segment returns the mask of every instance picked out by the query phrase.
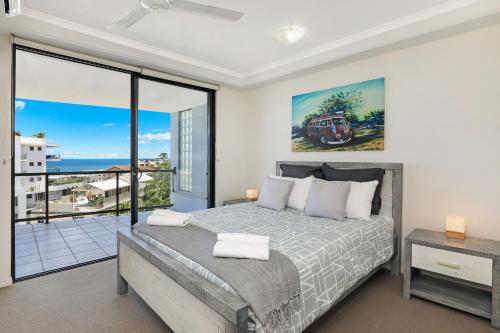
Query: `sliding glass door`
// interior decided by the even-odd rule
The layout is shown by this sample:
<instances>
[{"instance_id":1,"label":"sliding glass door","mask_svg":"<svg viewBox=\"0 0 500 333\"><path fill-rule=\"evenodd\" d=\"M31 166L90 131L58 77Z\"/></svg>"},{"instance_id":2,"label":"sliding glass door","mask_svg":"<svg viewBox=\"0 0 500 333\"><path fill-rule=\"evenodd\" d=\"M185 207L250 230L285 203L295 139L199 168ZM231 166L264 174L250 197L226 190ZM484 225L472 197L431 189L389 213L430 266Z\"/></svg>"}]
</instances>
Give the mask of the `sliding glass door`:
<instances>
[{"instance_id":1,"label":"sliding glass door","mask_svg":"<svg viewBox=\"0 0 500 333\"><path fill-rule=\"evenodd\" d=\"M214 91L157 79L136 76L133 83L139 99L132 105L133 117L132 124L136 125L131 134L137 139L131 146L132 155L137 155L134 176L137 194L132 202L138 208L132 207L134 222L144 220L148 213L141 213L149 208L168 207L177 211L186 212L213 207L213 196L209 193L212 186L212 168L213 140L211 140L211 129L209 125L213 118L213 111L211 103Z\"/></svg>"},{"instance_id":2,"label":"sliding glass door","mask_svg":"<svg viewBox=\"0 0 500 333\"><path fill-rule=\"evenodd\" d=\"M130 205L130 96L130 73L94 64L80 63L32 49L18 47L15 52L15 87L13 142L12 208L13 252L13 271L16 279L40 275L110 258L116 255L116 231L130 229L130 217L125 207Z\"/></svg>"},{"instance_id":3,"label":"sliding glass door","mask_svg":"<svg viewBox=\"0 0 500 333\"><path fill-rule=\"evenodd\" d=\"M167 208L184 212L214 207L214 165L215 92L209 89L150 77L102 64L22 46L14 45L14 84L12 114L13 123L12 134L12 271L16 281L116 257L116 231L129 230L131 225L145 219L152 209Z\"/></svg>"}]
</instances>

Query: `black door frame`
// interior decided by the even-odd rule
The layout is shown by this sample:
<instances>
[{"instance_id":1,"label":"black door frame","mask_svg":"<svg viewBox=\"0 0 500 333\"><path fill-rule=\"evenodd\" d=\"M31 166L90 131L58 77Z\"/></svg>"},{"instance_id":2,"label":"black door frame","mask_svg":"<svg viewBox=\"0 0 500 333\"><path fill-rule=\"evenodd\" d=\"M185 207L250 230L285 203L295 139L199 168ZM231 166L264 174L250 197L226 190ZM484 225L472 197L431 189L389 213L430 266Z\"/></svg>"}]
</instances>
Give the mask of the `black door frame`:
<instances>
[{"instance_id":1,"label":"black door frame","mask_svg":"<svg viewBox=\"0 0 500 333\"><path fill-rule=\"evenodd\" d=\"M207 145L207 156L209 157L207 161L207 208L215 208L215 131L216 125L215 121L216 91L212 89L189 84L156 77L149 76L137 73L131 73L131 137L136 139L131 141L131 177L132 181L131 192L131 215L132 225L138 222L138 213L139 209L138 200L138 177L139 171L137 163L138 161L138 126L139 98L140 80L147 80L188 89L200 91L207 93L207 110L208 114Z\"/></svg>"},{"instance_id":2,"label":"black door frame","mask_svg":"<svg viewBox=\"0 0 500 333\"><path fill-rule=\"evenodd\" d=\"M36 274L20 278L15 278L15 111L16 89L16 56L18 50L82 64L123 73L130 75L130 86L131 142L130 146L131 172L131 226L137 222L138 214L138 181L137 176L138 172L138 117L139 79L144 79L195 90L203 91L207 93L208 112L207 177L208 177L207 186L207 207L211 208L215 206L215 111L216 90L212 89L160 78L145 75L121 68L83 59L13 43L12 48L11 89L11 202L11 274L14 282L20 281L57 272L83 266L110 259L116 258L116 256L109 257Z\"/></svg>"}]
</instances>

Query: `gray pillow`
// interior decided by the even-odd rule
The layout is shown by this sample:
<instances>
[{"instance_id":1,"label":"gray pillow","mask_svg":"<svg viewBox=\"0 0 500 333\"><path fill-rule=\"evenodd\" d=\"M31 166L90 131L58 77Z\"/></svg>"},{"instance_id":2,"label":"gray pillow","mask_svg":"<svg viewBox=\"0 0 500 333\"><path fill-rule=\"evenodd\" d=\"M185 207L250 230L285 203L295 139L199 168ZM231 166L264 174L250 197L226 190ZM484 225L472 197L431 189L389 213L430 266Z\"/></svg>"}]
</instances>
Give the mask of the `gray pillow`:
<instances>
[{"instance_id":1,"label":"gray pillow","mask_svg":"<svg viewBox=\"0 0 500 333\"><path fill-rule=\"evenodd\" d=\"M279 211L284 209L286 205L292 190L294 184L293 180L276 179L276 178L267 177L264 183L261 193L259 197L256 205L262 207L271 209Z\"/></svg>"},{"instance_id":2,"label":"gray pillow","mask_svg":"<svg viewBox=\"0 0 500 333\"><path fill-rule=\"evenodd\" d=\"M314 179L311 187L307 204L305 210L305 215L328 218L340 221L344 220L345 216L346 202L350 187L350 182L332 181L327 181Z\"/></svg>"}]
</instances>

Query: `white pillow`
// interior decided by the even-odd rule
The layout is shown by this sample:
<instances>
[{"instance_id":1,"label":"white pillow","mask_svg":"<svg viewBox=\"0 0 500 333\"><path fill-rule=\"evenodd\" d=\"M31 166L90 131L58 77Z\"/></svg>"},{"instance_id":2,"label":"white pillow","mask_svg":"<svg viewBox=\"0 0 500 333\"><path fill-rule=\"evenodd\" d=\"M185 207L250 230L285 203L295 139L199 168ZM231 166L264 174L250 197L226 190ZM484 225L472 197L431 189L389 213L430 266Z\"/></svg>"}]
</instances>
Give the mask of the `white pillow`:
<instances>
[{"instance_id":1,"label":"white pillow","mask_svg":"<svg viewBox=\"0 0 500 333\"><path fill-rule=\"evenodd\" d=\"M372 202L374 195L378 182L377 180L367 182L360 182L350 181L351 184L349 192L346 203L346 217L356 219L366 220L370 220L371 208Z\"/></svg>"},{"instance_id":2,"label":"white pillow","mask_svg":"<svg viewBox=\"0 0 500 333\"><path fill-rule=\"evenodd\" d=\"M271 178L279 179L290 180L294 182L294 186L293 187L286 206L294 209L303 211L306 206L309 194L312 183L314 177L312 176L301 179L300 178L284 177L270 175Z\"/></svg>"}]
</instances>

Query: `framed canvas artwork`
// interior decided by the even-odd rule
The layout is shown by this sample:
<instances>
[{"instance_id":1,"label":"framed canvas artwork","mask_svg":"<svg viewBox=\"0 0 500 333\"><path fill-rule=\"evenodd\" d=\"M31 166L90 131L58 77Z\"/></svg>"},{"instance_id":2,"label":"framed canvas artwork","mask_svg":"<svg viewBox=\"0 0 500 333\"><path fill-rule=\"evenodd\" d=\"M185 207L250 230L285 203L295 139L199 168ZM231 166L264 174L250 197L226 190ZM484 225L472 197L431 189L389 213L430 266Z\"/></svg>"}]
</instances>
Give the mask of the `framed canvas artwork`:
<instances>
[{"instance_id":1,"label":"framed canvas artwork","mask_svg":"<svg viewBox=\"0 0 500 333\"><path fill-rule=\"evenodd\" d=\"M292 151L297 152L324 151L375 151L384 149L385 84L385 78L375 79L299 95L292 96Z\"/></svg>"}]
</instances>

